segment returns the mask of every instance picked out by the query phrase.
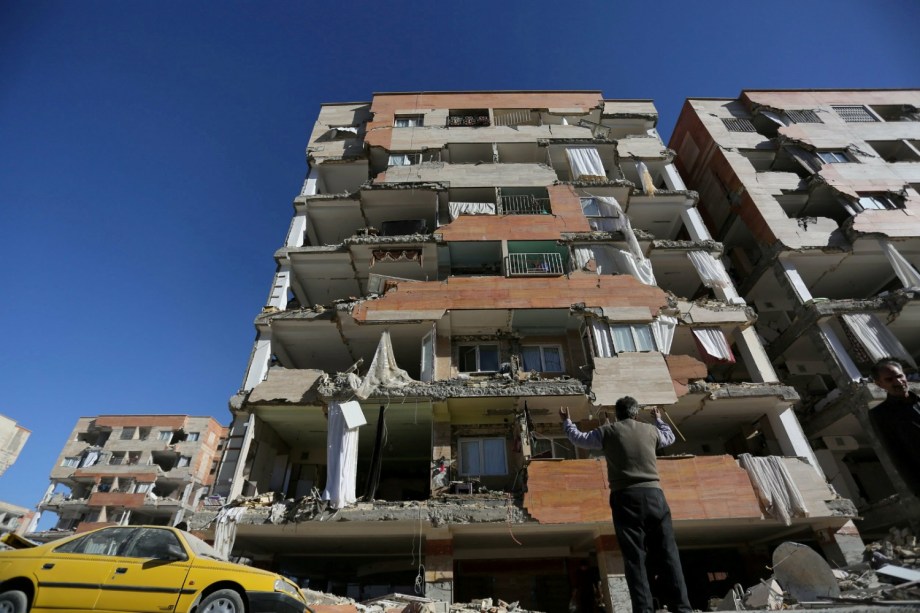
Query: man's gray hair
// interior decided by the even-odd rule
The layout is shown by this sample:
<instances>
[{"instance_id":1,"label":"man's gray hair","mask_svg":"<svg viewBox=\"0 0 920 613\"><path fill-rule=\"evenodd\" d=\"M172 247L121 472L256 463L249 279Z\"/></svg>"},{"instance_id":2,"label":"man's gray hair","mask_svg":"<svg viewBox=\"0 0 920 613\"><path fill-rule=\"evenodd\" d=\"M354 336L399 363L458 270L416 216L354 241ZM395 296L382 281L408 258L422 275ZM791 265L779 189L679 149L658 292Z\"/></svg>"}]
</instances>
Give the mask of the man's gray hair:
<instances>
[{"instance_id":1,"label":"man's gray hair","mask_svg":"<svg viewBox=\"0 0 920 613\"><path fill-rule=\"evenodd\" d=\"M636 399L630 396L624 396L616 401L615 408L616 414L616 418L620 420L632 418L636 418L639 412L639 405Z\"/></svg>"}]
</instances>

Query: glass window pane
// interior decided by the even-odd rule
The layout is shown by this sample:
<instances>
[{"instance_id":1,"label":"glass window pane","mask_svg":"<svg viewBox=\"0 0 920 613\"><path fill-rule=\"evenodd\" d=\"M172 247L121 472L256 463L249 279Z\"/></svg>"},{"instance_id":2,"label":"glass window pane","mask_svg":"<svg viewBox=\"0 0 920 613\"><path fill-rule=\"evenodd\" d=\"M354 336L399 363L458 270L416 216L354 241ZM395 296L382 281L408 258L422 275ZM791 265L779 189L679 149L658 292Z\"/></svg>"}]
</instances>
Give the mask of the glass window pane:
<instances>
[{"instance_id":1,"label":"glass window pane","mask_svg":"<svg viewBox=\"0 0 920 613\"><path fill-rule=\"evenodd\" d=\"M586 216L600 216L600 213L596 198L581 198L580 200L583 211Z\"/></svg>"},{"instance_id":2,"label":"glass window pane","mask_svg":"<svg viewBox=\"0 0 920 613\"><path fill-rule=\"evenodd\" d=\"M563 372L561 350L557 347L543 347L543 358L546 372Z\"/></svg>"},{"instance_id":3,"label":"glass window pane","mask_svg":"<svg viewBox=\"0 0 920 613\"><path fill-rule=\"evenodd\" d=\"M622 352L626 351L631 352L636 350L631 331L630 326L626 325L615 325L610 327L613 338L614 346L617 352Z\"/></svg>"},{"instance_id":4,"label":"glass window pane","mask_svg":"<svg viewBox=\"0 0 920 613\"><path fill-rule=\"evenodd\" d=\"M483 447L483 475L502 475L507 473L505 458L505 439L492 438L494 439L485 439L482 441Z\"/></svg>"},{"instance_id":5,"label":"glass window pane","mask_svg":"<svg viewBox=\"0 0 920 613\"><path fill-rule=\"evenodd\" d=\"M498 345L481 345L479 348L479 371L498 371L499 367L498 349Z\"/></svg>"},{"instance_id":6,"label":"glass window pane","mask_svg":"<svg viewBox=\"0 0 920 613\"><path fill-rule=\"evenodd\" d=\"M473 440L469 441L460 441L460 472L462 475L481 474L480 461L480 444L478 440Z\"/></svg>"},{"instance_id":7,"label":"glass window pane","mask_svg":"<svg viewBox=\"0 0 920 613\"><path fill-rule=\"evenodd\" d=\"M476 359L477 351L475 346L470 346L466 347L461 347L459 359L460 362L459 367L461 372L475 372L477 369L477 363Z\"/></svg>"},{"instance_id":8,"label":"glass window pane","mask_svg":"<svg viewBox=\"0 0 920 613\"><path fill-rule=\"evenodd\" d=\"M537 371L539 372L543 370L542 365L540 347L522 347L522 358L524 370L528 372L533 371Z\"/></svg>"},{"instance_id":9,"label":"glass window pane","mask_svg":"<svg viewBox=\"0 0 920 613\"><path fill-rule=\"evenodd\" d=\"M637 343L637 351L653 351L656 349L650 327L647 325L637 325L633 327Z\"/></svg>"}]
</instances>

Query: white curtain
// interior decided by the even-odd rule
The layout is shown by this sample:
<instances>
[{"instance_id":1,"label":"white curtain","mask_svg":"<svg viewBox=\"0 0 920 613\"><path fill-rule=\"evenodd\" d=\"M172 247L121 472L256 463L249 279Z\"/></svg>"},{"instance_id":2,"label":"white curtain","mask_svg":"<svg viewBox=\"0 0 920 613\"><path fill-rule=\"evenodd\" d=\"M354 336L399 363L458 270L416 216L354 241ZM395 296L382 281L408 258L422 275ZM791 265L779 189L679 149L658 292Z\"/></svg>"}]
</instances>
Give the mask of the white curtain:
<instances>
[{"instance_id":1,"label":"white curtain","mask_svg":"<svg viewBox=\"0 0 920 613\"><path fill-rule=\"evenodd\" d=\"M571 168L573 176L576 180L582 176L590 176L607 177L597 149L593 147L568 147L566 152Z\"/></svg>"},{"instance_id":2,"label":"white curtain","mask_svg":"<svg viewBox=\"0 0 920 613\"><path fill-rule=\"evenodd\" d=\"M721 329L717 328L692 328L693 334L700 344L708 354L714 358L733 362L734 358L729 345L725 336Z\"/></svg>"},{"instance_id":3,"label":"white curtain","mask_svg":"<svg viewBox=\"0 0 920 613\"><path fill-rule=\"evenodd\" d=\"M341 405L334 401L329 407L327 441L327 485L322 495L322 499L330 501L330 507L336 509L342 508L356 501L355 488L358 445L358 428L348 428Z\"/></svg>"},{"instance_id":4,"label":"white curtain","mask_svg":"<svg viewBox=\"0 0 920 613\"><path fill-rule=\"evenodd\" d=\"M361 399L366 399L379 388L388 388L401 387L413 382L406 371L398 367L393 350L389 330L383 330L375 354L367 373L359 386L355 391L356 396Z\"/></svg>"},{"instance_id":5,"label":"white curtain","mask_svg":"<svg viewBox=\"0 0 920 613\"><path fill-rule=\"evenodd\" d=\"M240 519L246 513L247 507L240 506L231 508L225 507L221 508L215 520L215 534L213 547L223 559L229 559L236 538L237 524Z\"/></svg>"},{"instance_id":6,"label":"white curtain","mask_svg":"<svg viewBox=\"0 0 920 613\"><path fill-rule=\"evenodd\" d=\"M694 267L697 271L703 283L707 287L718 287L723 288L730 287L732 283L726 272L723 264L707 252L701 251L688 251L687 255Z\"/></svg>"},{"instance_id":7,"label":"white curtain","mask_svg":"<svg viewBox=\"0 0 920 613\"><path fill-rule=\"evenodd\" d=\"M590 260L594 259L594 248L591 247L578 246L574 248L574 256L577 269L582 270L584 269Z\"/></svg>"},{"instance_id":8,"label":"white curtain","mask_svg":"<svg viewBox=\"0 0 920 613\"><path fill-rule=\"evenodd\" d=\"M659 315L650 325L658 349L664 354L669 354L673 341L676 327L678 322L676 318L668 315Z\"/></svg>"},{"instance_id":9,"label":"white curtain","mask_svg":"<svg viewBox=\"0 0 920 613\"><path fill-rule=\"evenodd\" d=\"M594 340L597 353L597 357L607 358L608 357L614 357L616 353L613 344L610 331L610 327L607 323L591 317L590 321L591 329Z\"/></svg>"},{"instance_id":10,"label":"white curtain","mask_svg":"<svg viewBox=\"0 0 920 613\"><path fill-rule=\"evenodd\" d=\"M449 202L449 213L451 220L455 220L461 215L493 215L497 212L495 203L483 202Z\"/></svg>"},{"instance_id":11,"label":"white curtain","mask_svg":"<svg viewBox=\"0 0 920 613\"><path fill-rule=\"evenodd\" d=\"M656 285L655 279L652 269L650 260L640 259L625 251L614 249L610 249L610 255L619 273L630 274L643 283L647 285Z\"/></svg>"},{"instance_id":12,"label":"white curtain","mask_svg":"<svg viewBox=\"0 0 920 613\"><path fill-rule=\"evenodd\" d=\"M800 491L780 458L776 456L756 457L744 452L737 457L741 466L747 471L765 513L771 517L779 519L787 526L791 524L791 516L808 517L808 511Z\"/></svg>"},{"instance_id":13,"label":"white curtain","mask_svg":"<svg viewBox=\"0 0 920 613\"><path fill-rule=\"evenodd\" d=\"M914 266L887 240L879 240L880 244L891 265L902 284L906 288L920 287L920 274Z\"/></svg>"},{"instance_id":14,"label":"white curtain","mask_svg":"<svg viewBox=\"0 0 920 613\"><path fill-rule=\"evenodd\" d=\"M601 217L601 219L589 220L593 229L604 231L618 231L623 229L624 225L624 214L622 208L614 197L597 197L596 200Z\"/></svg>"},{"instance_id":15,"label":"white curtain","mask_svg":"<svg viewBox=\"0 0 920 613\"><path fill-rule=\"evenodd\" d=\"M880 322L875 315L868 313L842 314L843 320L869 354L873 362L886 358L897 358L909 363L912 367L916 367L916 363L900 342L890 330Z\"/></svg>"},{"instance_id":16,"label":"white curtain","mask_svg":"<svg viewBox=\"0 0 920 613\"><path fill-rule=\"evenodd\" d=\"M100 455L98 451L91 451L86 454L80 466L85 467L92 466L96 464L98 460Z\"/></svg>"},{"instance_id":17,"label":"white curtain","mask_svg":"<svg viewBox=\"0 0 920 613\"><path fill-rule=\"evenodd\" d=\"M651 174L646 164L641 161L637 161L636 166L644 192L649 195L653 195L657 191L654 184Z\"/></svg>"}]
</instances>

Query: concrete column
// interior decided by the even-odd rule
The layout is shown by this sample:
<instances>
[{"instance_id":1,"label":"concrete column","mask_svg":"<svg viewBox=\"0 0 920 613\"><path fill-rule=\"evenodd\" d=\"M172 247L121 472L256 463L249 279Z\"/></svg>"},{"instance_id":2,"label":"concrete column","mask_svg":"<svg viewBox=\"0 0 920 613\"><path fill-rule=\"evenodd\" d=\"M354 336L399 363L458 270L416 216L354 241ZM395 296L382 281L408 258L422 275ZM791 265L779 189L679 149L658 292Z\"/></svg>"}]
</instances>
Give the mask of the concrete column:
<instances>
[{"instance_id":1,"label":"concrete column","mask_svg":"<svg viewBox=\"0 0 920 613\"><path fill-rule=\"evenodd\" d=\"M791 290L800 304L804 304L813 298L806 284L793 264L785 260L780 260L779 263L788 286Z\"/></svg>"},{"instance_id":2,"label":"concrete column","mask_svg":"<svg viewBox=\"0 0 920 613\"><path fill-rule=\"evenodd\" d=\"M827 560L832 567L842 567L862 562L865 545L853 520L848 522L836 530L832 529L821 529L815 531L815 536Z\"/></svg>"},{"instance_id":3,"label":"concrete column","mask_svg":"<svg viewBox=\"0 0 920 613\"><path fill-rule=\"evenodd\" d=\"M858 487L850 472L838 454L828 449L815 450L815 454L829 482L840 495L851 500L859 506L861 503L861 498Z\"/></svg>"},{"instance_id":4,"label":"concrete column","mask_svg":"<svg viewBox=\"0 0 920 613\"><path fill-rule=\"evenodd\" d=\"M287 247L300 247L304 246L307 227L307 216L305 211L296 213L292 220L285 243Z\"/></svg>"},{"instance_id":5,"label":"concrete column","mask_svg":"<svg viewBox=\"0 0 920 613\"><path fill-rule=\"evenodd\" d=\"M246 422L245 431L237 459L235 469L227 499L228 503L239 497L242 491L244 483L244 471L249 449L254 435L255 427L255 414L250 414Z\"/></svg>"},{"instance_id":6,"label":"concrete column","mask_svg":"<svg viewBox=\"0 0 920 613\"><path fill-rule=\"evenodd\" d=\"M686 190L686 187L675 166L671 163L665 163L662 175L666 184L670 190L681 191Z\"/></svg>"},{"instance_id":7,"label":"concrete column","mask_svg":"<svg viewBox=\"0 0 920 613\"><path fill-rule=\"evenodd\" d=\"M453 604L453 585L454 581L453 562L453 541L448 532L447 538L433 538L441 535L427 535L425 542L425 559L424 563L425 573L425 597L442 601Z\"/></svg>"},{"instance_id":8,"label":"concrete column","mask_svg":"<svg viewBox=\"0 0 920 613\"><path fill-rule=\"evenodd\" d=\"M264 379L268 370L271 358L271 334L270 330L260 330L255 341L243 385L243 391L250 391Z\"/></svg>"},{"instance_id":9,"label":"concrete column","mask_svg":"<svg viewBox=\"0 0 920 613\"><path fill-rule=\"evenodd\" d=\"M301 195L307 196L311 195L315 195L319 193L318 188L318 171L316 167L311 168L305 181L302 190Z\"/></svg>"},{"instance_id":10,"label":"concrete column","mask_svg":"<svg viewBox=\"0 0 920 613\"><path fill-rule=\"evenodd\" d=\"M741 354L751 378L751 382L769 383L778 382L779 380L754 328L752 326L742 329L736 329L733 338Z\"/></svg>"},{"instance_id":11,"label":"concrete column","mask_svg":"<svg viewBox=\"0 0 920 613\"><path fill-rule=\"evenodd\" d=\"M279 270L275 273L272 286L268 300L267 306L284 311L288 302L288 294L290 289L291 273L289 263L285 263L280 266Z\"/></svg>"},{"instance_id":12,"label":"concrete column","mask_svg":"<svg viewBox=\"0 0 920 613\"><path fill-rule=\"evenodd\" d=\"M779 442L782 453L786 456L795 456L805 458L818 474L825 479L823 471L804 433L791 405L785 409L769 411L767 414L770 425Z\"/></svg>"},{"instance_id":13,"label":"concrete column","mask_svg":"<svg viewBox=\"0 0 920 613\"><path fill-rule=\"evenodd\" d=\"M704 241L713 239L704 223L699 212L696 208L681 210L681 218L692 240L697 241Z\"/></svg>"},{"instance_id":14,"label":"concrete column","mask_svg":"<svg viewBox=\"0 0 920 613\"><path fill-rule=\"evenodd\" d=\"M595 539L595 545L599 571L606 612L611 613L629 613L633 610L625 577L625 564L615 535L601 535Z\"/></svg>"},{"instance_id":15,"label":"concrete column","mask_svg":"<svg viewBox=\"0 0 920 613\"><path fill-rule=\"evenodd\" d=\"M820 321L817 325L820 334L821 345L828 353L831 360L838 368L841 373L850 381L859 381L862 377L858 368L848 354L843 344L828 321Z\"/></svg>"}]
</instances>

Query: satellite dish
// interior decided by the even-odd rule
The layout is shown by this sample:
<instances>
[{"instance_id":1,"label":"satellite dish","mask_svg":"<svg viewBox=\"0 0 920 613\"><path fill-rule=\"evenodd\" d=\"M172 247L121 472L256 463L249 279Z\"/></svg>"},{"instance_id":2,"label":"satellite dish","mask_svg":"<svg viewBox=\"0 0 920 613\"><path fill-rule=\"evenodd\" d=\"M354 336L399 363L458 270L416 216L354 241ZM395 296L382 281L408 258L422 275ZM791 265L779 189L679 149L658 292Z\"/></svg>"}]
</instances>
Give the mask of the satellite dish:
<instances>
[{"instance_id":1,"label":"satellite dish","mask_svg":"<svg viewBox=\"0 0 920 613\"><path fill-rule=\"evenodd\" d=\"M819 554L808 546L793 542L784 542L773 551L772 561L774 578L787 593L798 602L807 602L820 600L824 597L840 597L840 588L829 565Z\"/></svg>"}]
</instances>

